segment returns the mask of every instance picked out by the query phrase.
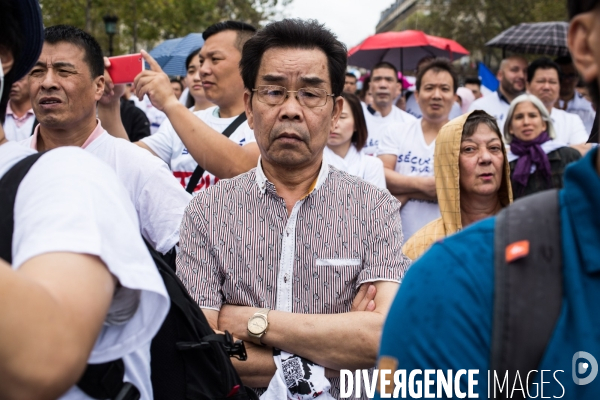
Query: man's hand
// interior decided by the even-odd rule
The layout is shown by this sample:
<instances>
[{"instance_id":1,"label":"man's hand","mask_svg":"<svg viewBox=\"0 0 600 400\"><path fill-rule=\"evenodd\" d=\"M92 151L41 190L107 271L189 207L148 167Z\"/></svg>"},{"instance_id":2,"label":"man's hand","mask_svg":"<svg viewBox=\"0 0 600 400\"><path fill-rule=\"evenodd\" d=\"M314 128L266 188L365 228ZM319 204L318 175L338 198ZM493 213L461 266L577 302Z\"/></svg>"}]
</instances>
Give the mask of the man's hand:
<instances>
[{"instance_id":1,"label":"man's hand","mask_svg":"<svg viewBox=\"0 0 600 400\"><path fill-rule=\"evenodd\" d=\"M116 85L114 84L110 75L108 69L111 65L110 60L106 57L104 57L104 61L105 69L104 76L105 80L104 93L102 97L99 102L102 105L106 105L106 106L117 103L120 103L120 99L123 94L125 89L125 85Z\"/></svg>"},{"instance_id":2,"label":"man's hand","mask_svg":"<svg viewBox=\"0 0 600 400\"><path fill-rule=\"evenodd\" d=\"M371 283L366 283L361 285L361 286L351 305L351 312L362 311L374 311L376 307L374 300L377 292L376 287Z\"/></svg>"},{"instance_id":3,"label":"man's hand","mask_svg":"<svg viewBox=\"0 0 600 400\"><path fill-rule=\"evenodd\" d=\"M141 53L146 62L150 65L150 70L145 70L136 77L134 82L135 93L140 100L147 94L153 106L161 111L165 111L168 107L174 104L180 104L172 89L168 75L164 73L158 63L145 51L141 49Z\"/></svg>"},{"instance_id":4,"label":"man's hand","mask_svg":"<svg viewBox=\"0 0 600 400\"><path fill-rule=\"evenodd\" d=\"M437 199L437 195L435 181L435 177L431 176L432 177L422 177L421 180L421 185L420 189L424 195L428 196L431 200L435 200Z\"/></svg>"}]
</instances>

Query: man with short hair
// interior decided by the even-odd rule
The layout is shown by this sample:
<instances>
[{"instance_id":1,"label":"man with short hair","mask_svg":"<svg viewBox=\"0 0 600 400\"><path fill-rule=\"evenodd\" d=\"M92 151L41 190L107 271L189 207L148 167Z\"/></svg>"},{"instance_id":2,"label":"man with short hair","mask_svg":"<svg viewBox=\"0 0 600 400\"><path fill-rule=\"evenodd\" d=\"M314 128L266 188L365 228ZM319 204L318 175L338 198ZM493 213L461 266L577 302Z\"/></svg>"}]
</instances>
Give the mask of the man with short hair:
<instances>
[{"instance_id":1,"label":"man with short hair","mask_svg":"<svg viewBox=\"0 0 600 400\"><path fill-rule=\"evenodd\" d=\"M370 76L369 90L372 94L373 102L365 107L364 111L368 134L367 142L362 151L368 155L378 155L381 138L381 133L386 125L392 123L403 125L416 120L416 118L394 105L395 101L402 89L402 85L398 78L398 73L396 67L387 62L380 62L374 66Z\"/></svg>"},{"instance_id":2,"label":"man with short hair","mask_svg":"<svg viewBox=\"0 0 600 400\"><path fill-rule=\"evenodd\" d=\"M101 48L94 38L82 30L64 24L46 28L44 45L38 61L30 72L29 81L33 108L39 123L33 135L20 143L36 151L44 151L63 146L78 146L97 156L113 168L128 191L137 211L142 235L157 251L164 254L170 251L178 242L179 226L184 210L191 197L176 182L165 164L142 149L126 141L119 140L108 134L96 116L96 105L105 92L104 65Z\"/></svg>"},{"instance_id":3,"label":"man with short hair","mask_svg":"<svg viewBox=\"0 0 600 400\"><path fill-rule=\"evenodd\" d=\"M589 146L585 145L589 136L589 132L585 128L581 119L578 115L572 114L554 107L559 97L560 89L560 69L558 65L548 58L542 57L532 62L529 66L527 72L527 91L540 99L550 114L552 119L556 134L555 140L574 147L581 151L584 155ZM583 146L573 146L583 144Z\"/></svg>"},{"instance_id":4,"label":"man with short hair","mask_svg":"<svg viewBox=\"0 0 600 400\"><path fill-rule=\"evenodd\" d=\"M401 211L402 227L406 240L424 225L440 216L436 193L433 163L436 138L441 127L449 121L449 116L454 100L457 87L457 77L449 61L442 59L436 59L421 68L417 77L415 95L423 114L422 118L402 127L390 125L383 131L379 157L384 162L387 189L403 203Z\"/></svg>"},{"instance_id":5,"label":"man with short hair","mask_svg":"<svg viewBox=\"0 0 600 400\"><path fill-rule=\"evenodd\" d=\"M357 89L357 79L356 75L350 72L346 72L345 76L344 91L344 92L348 92L354 94L356 93Z\"/></svg>"},{"instance_id":6,"label":"man with short hair","mask_svg":"<svg viewBox=\"0 0 600 400\"><path fill-rule=\"evenodd\" d=\"M26 76L13 84L10 91L10 99L7 106L6 113L6 118L3 125L4 130L7 140L16 141L22 140L28 137L33 133L34 123L36 119L31 104L28 80Z\"/></svg>"},{"instance_id":7,"label":"man with short hair","mask_svg":"<svg viewBox=\"0 0 600 400\"><path fill-rule=\"evenodd\" d=\"M168 77L148 54L143 53L151 68L137 76L134 85L139 98L148 95L154 106L165 112L169 120L162 125L157 133L136 143L169 164L174 175L183 187L195 194L215 184L219 179L230 178L247 171L256 165L258 159L259 151L254 139L254 134L245 120L227 137L221 134L244 113L243 93L244 89L239 70L239 64L243 45L257 31L253 26L239 21L225 21L212 25L203 32L204 44L199 54L200 62L200 74L206 97L217 106L193 113L177 100L170 85ZM115 117L117 111L114 105L100 107L100 117L104 120L119 122ZM122 128L115 124L106 129L114 135L125 138ZM189 184L199 164L204 171L196 180Z\"/></svg>"},{"instance_id":8,"label":"man with short hair","mask_svg":"<svg viewBox=\"0 0 600 400\"><path fill-rule=\"evenodd\" d=\"M506 116L510 104L516 97L524 92L526 88L527 70L527 61L521 56L514 55L506 58L501 62L497 75L500 84L497 91L483 97L474 101L469 108L469 112L475 110L482 110L496 118L499 128L503 129Z\"/></svg>"},{"instance_id":9,"label":"man with short hair","mask_svg":"<svg viewBox=\"0 0 600 400\"><path fill-rule=\"evenodd\" d=\"M476 100L482 97L481 86L481 80L477 77L466 77L464 86L468 89L472 91L474 96Z\"/></svg>"},{"instance_id":10,"label":"man with short hair","mask_svg":"<svg viewBox=\"0 0 600 400\"><path fill-rule=\"evenodd\" d=\"M578 115L582 120L588 134L592 131L594 121L596 114L591 102L581 94L577 92L576 88L579 82L579 75L574 65L570 56L563 56L555 59L556 64L560 66L560 93L559 98L555 105L556 108Z\"/></svg>"},{"instance_id":11,"label":"man with short hair","mask_svg":"<svg viewBox=\"0 0 600 400\"><path fill-rule=\"evenodd\" d=\"M228 331L248 344L248 361L235 364L244 382L264 393L264 399L305 398L313 398L328 390L335 399L339 397L339 370L369 368L373 366L383 319L409 262L401 251L402 238L398 202L387 192L323 163L323 148L341 113L347 50L333 34L315 21L287 19L269 24L245 44L240 65L245 87L244 100L250 126L254 129L261 156L258 166L247 173L221 182L197 195L190 203L183 221L177 267L178 275L213 327ZM356 309L352 304L360 285L367 294L375 296L370 307Z\"/></svg>"},{"instance_id":12,"label":"man with short hair","mask_svg":"<svg viewBox=\"0 0 600 400\"><path fill-rule=\"evenodd\" d=\"M140 236L135 209L113 171L102 161L79 148L67 147L52 150L40 156L25 174L12 201L10 197L19 178L16 174L36 151L7 140L0 125L0 259L0 291L4 299L0 303L0 372L0 393L6 399L91 399L75 386L88 363L96 364L122 357L125 379L138 389L142 399L152 399L149 352L151 340L160 327L170 305L164 285ZM44 40L41 12L37 0L0 0L0 72L0 86L5 85L0 97L0 105L5 106L12 83L26 75L38 59Z\"/></svg>"},{"instance_id":13,"label":"man with short hair","mask_svg":"<svg viewBox=\"0 0 600 400\"><path fill-rule=\"evenodd\" d=\"M495 228L497 217L485 219L435 244L408 271L388 316L383 333L378 368L407 370L478 371L468 385L466 374L458 379L461 393L472 392L471 398L541 398L600 399L600 380L596 377L600 343L596 338L600 328L600 316L595 305L600 302L600 276L598 272L600 229L600 214L597 210L600 199L600 158L596 148L566 169L564 185L558 196L560 218L559 239L562 244L562 251L543 243L537 248L516 246L506 248L506 270L525 271L533 266L527 258L537 251L541 260L551 262L561 253L561 281L559 286L540 284L535 294L537 298L558 300L558 315L549 315L547 307L536 305L533 321L525 321L513 313L533 307L521 298L528 294L514 290L517 298L499 302L495 290L502 275L493 265L501 258L494 249L496 237ZM575 65L590 88L595 102L599 101L600 41L600 0L569 0L568 8L571 21L567 37ZM499 332L495 328L504 315L513 316L499 336L509 347L503 358L507 365L534 365L517 378L504 380L504 371L497 371L497 381L493 374L492 346L498 343L493 336ZM539 335L528 340L529 349L524 346L523 332L532 332L524 323L531 327L543 322L551 327L547 342ZM520 231L533 222L533 218L528 218L515 224ZM505 284L522 288L521 282L503 276ZM416 386L422 382L422 378L415 381ZM459 397L456 388L453 396ZM497 392L503 386L502 394Z\"/></svg>"}]
</instances>

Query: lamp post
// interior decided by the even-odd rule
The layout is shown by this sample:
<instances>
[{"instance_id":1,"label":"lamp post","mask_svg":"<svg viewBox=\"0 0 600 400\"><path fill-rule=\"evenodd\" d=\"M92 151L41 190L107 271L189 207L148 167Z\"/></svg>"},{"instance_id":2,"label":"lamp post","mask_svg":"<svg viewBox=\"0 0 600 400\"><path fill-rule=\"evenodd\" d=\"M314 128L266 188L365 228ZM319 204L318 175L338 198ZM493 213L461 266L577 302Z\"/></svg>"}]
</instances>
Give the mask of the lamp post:
<instances>
[{"instance_id":1,"label":"lamp post","mask_svg":"<svg viewBox=\"0 0 600 400\"><path fill-rule=\"evenodd\" d=\"M109 56L113 56L113 37L117 31L117 27L118 17L114 15L110 15L106 14L103 18L105 25L105 31L109 38Z\"/></svg>"}]
</instances>

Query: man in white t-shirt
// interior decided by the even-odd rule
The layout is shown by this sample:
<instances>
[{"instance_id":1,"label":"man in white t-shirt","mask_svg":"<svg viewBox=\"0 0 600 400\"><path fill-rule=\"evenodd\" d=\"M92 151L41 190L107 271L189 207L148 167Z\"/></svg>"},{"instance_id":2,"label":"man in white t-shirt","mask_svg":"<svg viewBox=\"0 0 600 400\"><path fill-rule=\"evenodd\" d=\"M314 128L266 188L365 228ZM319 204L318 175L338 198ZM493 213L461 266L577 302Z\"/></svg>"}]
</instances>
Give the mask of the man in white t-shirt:
<instances>
[{"instance_id":1,"label":"man in white t-shirt","mask_svg":"<svg viewBox=\"0 0 600 400\"><path fill-rule=\"evenodd\" d=\"M34 111L40 123L33 136L19 143L38 151L42 151L64 146L78 146L97 156L113 168L127 190L138 214L141 235L158 251L164 254L172 249L178 242L179 228L184 210L191 198L172 177L168 168L165 164L145 151L127 141L114 138L105 131L96 116L96 104L105 92L104 77L104 62L100 46L90 35L76 28L67 26L54 26L46 29L44 46L38 61L30 73L29 81Z\"/></svg>"},{"instance_id":2,"label":"man in white t-shirt","mask_svg":"<svg viewBox=\"0 0 600 400\"><path fill-rule=\"evenodd\" d=\"M80 149L69 147L54 150L42 155L22 179L14 200L12 227L3 218L0 233L2 237L1 257L11 261L0 260L0 292L6 301L0 302L2 321L0 325L0 392L3 398L37 399L41 398L90 399L74 386L88 363L99 363L122 358L125 366L125 381L130 382L140 391L141 399L153 399L149 368L150 341L160 327L170 305L163 282L138 232L135 209L113 171L101 161ZM43 44L43 25L37 0L7 0L18 14L0 8L0 81L10 87L11 81L4 82L3 74L13 70L12 79L18 79L26 74L36 60ZM13 142L8 142L0 125L0 179L8 179L6 173L20 161L36 152ZM20 58L13 59L14 43L23 43ZM10 200L1 212L8 216ZM7 92L0 93L0 104Z\"/></svg>"},{"instance_id":3,"label":"man in white t-shirt","mask_svg":"<svg viewBox=\"0 0 600 400\"><path fill-rule=\"evenodd\" d=\"M559 97L560 89L560 67L549 58L543 57L532 62L528 67L527 84L527 91L540 99L547 109L552 119L556 134L555 140L563 143L575 148L584 154L592 147L586 144L590 132L587 131L581 119L578 115L561 110L554 107Z\"/></svg>"},{"instance_id":4,"label":"man in white t-shirt","mask_svg":"<svg viewBox=\"0 0 600 400\"><path fill-rule=\"evenodd\" d=\"M370 79L369 87L373 97L373 101L371 105L365 105L364 111L368 134L367 142L362 152L368 155L377 155L381 138L381 132L388 123L406 124L415 120L416 118L395 106L394 103L396 98L400 93L402 86L398 79L397 69L391 64L387 62L380 62L373 67L372 73Z\"/></svg>"},{"instance_id":5,"label":"man in white t-shirt","mask_svg":"<svg viewBox=\"0 0 600 400\"><path fill-rule=\"evenodd\" d=\"M527 74L527 62L522 56L511 56L502 60L497 75L500 84L497 91L487 95L474 101L469 108L469 112L475 110L482 110L496 118L499 127L502 131L509 106L513 99L525 91Z\"/></svg>"},{"instance_id":6,"label":"man in white t-shirt","mask_svg":"<svg viewBox=\"0 0 600 400\"><path fill-rule=\"evenodd\" d=\"M25 77L14 83L13 84L10 91L10 98L6 110L6 118L3 125L5 135L8 140L15 141L21 140L26 138L32 134L34 126L35 116L31 106L28 80L26 75Z\"/></svg>"},{"instance_id":7,"label":"man in white t-shirt","mask_svg":"<svg viewBox=\"0 0 600 400\"><path fill-rule=\"evenodd\" d=\"M435 187L434 168L434 159L435 141L442 126L449 121L449 116L457 86L457 78L451 64L446 59L436 59L421 68L417 77L415 96L423 113L423 118L415 121L403 127L391 125L384 130L380 147L380 157L384 164L387 189L402 202L401 214L402 228L406 241L424 225L440 216Z\"/></svg>"},{"instance_id":8,"label":"man in white t-shirt","mask_svg":"<svg viewBox=\"0 0 600 400\"><path fill-rule=\"evenodd\" d=\"M245 23L234 21L224 21L211 26L204 31L203 36L205 42L199 54L201 64L200 73L206 97L217 106L194 114L176 99L168 77L148 53L142 53L152 69L143 72L136 78L135 87L138 97L148 96L156 108L165 112L169 120L164 122L157 133L136 143L162 159L169 164L178 182L187 188L191 177L199 162L205 172L193 189L195 193L210 186L220 179L233 177L254 168L258 161L259 151L254 139L253 133L246 122L242 123L230 137L226 138L222 133L239 115L244 113L243 93L244 89L239 67L243 45L255 32L255 28ZM117 113L116 106L102 104L99 108L99 116L104 121L110 121L111 125L106 124L107 131L118 137L127 138Z\"/></svg>"},{"instance_id":9,"label":"man in white t-shirt","mask_svg":"<svg viewBox=\"0 0 600 400\"><path fill-rule=\"evenodd\" d=\"M578 115L582 120L588 134L593 130L593 124L596 114L591 102L582 95L576 91L576 87L579 80L579 74L573 64L571 55L556 58L555 61L559 66L561 71L560 78L560 95L555 107L564 111Z\"/></svg>"}]
</instances>

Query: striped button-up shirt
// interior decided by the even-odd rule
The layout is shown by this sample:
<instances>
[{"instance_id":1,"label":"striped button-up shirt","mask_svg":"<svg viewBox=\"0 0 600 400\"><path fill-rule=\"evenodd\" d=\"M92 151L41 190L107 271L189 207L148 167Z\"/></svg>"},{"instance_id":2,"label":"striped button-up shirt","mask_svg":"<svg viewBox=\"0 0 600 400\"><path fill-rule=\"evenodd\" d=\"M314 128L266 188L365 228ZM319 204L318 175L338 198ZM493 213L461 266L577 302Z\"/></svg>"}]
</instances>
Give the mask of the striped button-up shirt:
<instances>
[{"instance_id":1,"label":"striped button-up shirt","mask_svg":"<svg viewBox=\"0 0 600 400\"><path fill-rule=\"evenodd\" d=\"M360 285L366 282L387 281L400 282L410 262L401 251L403 239L399 212L400 204L389 192L323 163L316 182L309 193L295 204L289 216L284 200L277 194L275 186L265 177L259 161L258 167L233 179L223 180L195 197L186 209L180 232L180 250L177 260L177 273L192 296L202 308L219 310L223 303L236 305L266 308L295 313L327 314L349 312L354 298ZM337 396L340 380L332 379L332 395Z\"/></svg>"}]
</instances>

